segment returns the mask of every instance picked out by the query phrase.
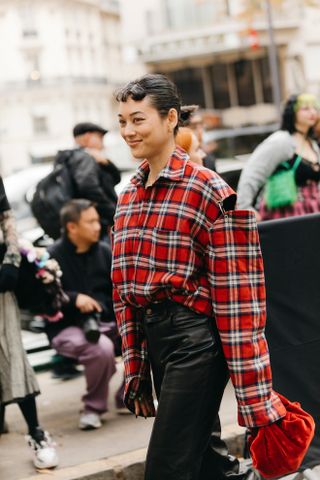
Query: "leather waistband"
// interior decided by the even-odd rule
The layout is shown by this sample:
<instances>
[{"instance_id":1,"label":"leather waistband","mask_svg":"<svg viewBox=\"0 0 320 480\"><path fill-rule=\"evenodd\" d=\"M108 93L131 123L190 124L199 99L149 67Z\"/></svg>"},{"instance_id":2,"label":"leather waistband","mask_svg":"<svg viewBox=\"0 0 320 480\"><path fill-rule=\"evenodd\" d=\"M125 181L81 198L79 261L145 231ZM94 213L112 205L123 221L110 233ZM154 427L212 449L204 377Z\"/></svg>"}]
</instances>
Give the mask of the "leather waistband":
<instances>
[{"instance_id":1,"label":"leather waistband","mask_svg":"<svg viewBox=\"0 0 320 480\"><path fill-rule=\"evenodd\" d=\"M157 313L161 313L166 311L170 309L171 310L175 309L180 306L184 307L178 303L171 300L166 299L164 300L156 301L151 303L143 308L143 314L146 315L151 315Z\"/></svg>"},{"instance_id":2,"label":"leather waistband","mask_svg":"<svg viewBox=\"0 0 320 480\"><path fill-rule=\"evenodd\" d=\"M145 316L157 314L161 314L165 312L169 312L172 313L176 312L180 310L184 311L186 310L190 311L192 310L182 304L179 303L168 299L165 299L160 301L156 301L148 305L143 308L143 316Z\"/></svg>"}]
</instances>

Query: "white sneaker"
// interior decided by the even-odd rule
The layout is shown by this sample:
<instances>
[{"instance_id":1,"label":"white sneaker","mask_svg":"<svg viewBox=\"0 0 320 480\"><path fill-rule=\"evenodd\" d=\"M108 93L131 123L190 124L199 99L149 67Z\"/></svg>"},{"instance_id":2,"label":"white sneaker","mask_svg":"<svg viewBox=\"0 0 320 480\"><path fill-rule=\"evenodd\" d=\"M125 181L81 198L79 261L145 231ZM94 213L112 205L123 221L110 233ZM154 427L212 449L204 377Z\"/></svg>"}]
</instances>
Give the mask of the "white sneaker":
<instances>
[{"instance_id":1,"label":"white sneaker","mask_svg":"<svg viewBox=\"0 0 320 480\"><path fill-rule=\"evenodd\" d=\"M85 412L81 414L79 422L79 429L84 430L88 430L97 429L101 427L102 426L99 414L92 412Z\"/></svg>"},{"instance_id":2,"label":"white sneaker","mask_svg":"<svg viewBox=\"0 0 320 480\"><path fill-rule=\"evenodd\" d=\"M34 466L38 469L42 469L53 468L57 466L59 461L57 453L55 448L56 444L52 440L48 432L45 431L43 440L37 441L29 435L26 436L26 439L30 447L33 452L33 460Z\"/></svg>"}]
</instances>

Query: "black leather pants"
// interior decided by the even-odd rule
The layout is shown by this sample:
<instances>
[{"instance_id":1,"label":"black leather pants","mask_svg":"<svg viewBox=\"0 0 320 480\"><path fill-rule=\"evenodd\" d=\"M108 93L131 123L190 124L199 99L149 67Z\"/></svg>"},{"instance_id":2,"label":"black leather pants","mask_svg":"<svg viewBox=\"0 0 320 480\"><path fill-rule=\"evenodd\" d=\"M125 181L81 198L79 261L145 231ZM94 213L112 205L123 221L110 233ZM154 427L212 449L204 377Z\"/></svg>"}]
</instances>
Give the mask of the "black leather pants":
<instances>
[{"instance_id":1,"label":"black leather pants","mask_svg":"<svg viewBox=\"0 0 320 480\"><path fill-rule=\"evenodd\" d=\"M144 323L152 369L155 389L159 404L147 455L145 480L218 480L226 478L243 478L238 475L239 465L237 460L229 456L224 443L220 438L220 425L218 415L221 400L228 378L227 368L218 337L214 330L213 320L204 315L198 314L183 306L170 301L151 305L145 310Z\"/></svg>"}]
</instances>

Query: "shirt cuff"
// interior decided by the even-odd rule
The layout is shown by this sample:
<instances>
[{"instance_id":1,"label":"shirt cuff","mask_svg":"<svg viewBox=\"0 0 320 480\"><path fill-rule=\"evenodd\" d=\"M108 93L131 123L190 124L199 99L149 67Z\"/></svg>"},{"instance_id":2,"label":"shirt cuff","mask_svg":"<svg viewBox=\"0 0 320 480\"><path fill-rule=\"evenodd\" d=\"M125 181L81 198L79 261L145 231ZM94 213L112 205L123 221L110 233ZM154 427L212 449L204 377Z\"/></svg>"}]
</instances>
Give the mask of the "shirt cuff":
<instances>
[{"instance_id":1,"label":"shirt cuff","mask_svg":"<svg viewBox=\"0 0 320 480\"><path fill-rule=\"evenodd\" d=\"M273 423L283 418L286 414L286 409L279 398L273 390L269 399L258 403L242 405L238 405L238 419L239 425L244 426L251 428L265 426Z\"/></svg>"}]
</instances>

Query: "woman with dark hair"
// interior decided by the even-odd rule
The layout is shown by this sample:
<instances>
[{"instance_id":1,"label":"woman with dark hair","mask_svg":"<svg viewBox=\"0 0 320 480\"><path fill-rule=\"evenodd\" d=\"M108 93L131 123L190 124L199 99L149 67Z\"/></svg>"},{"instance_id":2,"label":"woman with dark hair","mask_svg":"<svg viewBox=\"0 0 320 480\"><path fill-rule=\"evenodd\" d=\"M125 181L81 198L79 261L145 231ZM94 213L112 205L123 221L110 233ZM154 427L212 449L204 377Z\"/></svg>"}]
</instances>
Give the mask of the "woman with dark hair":
<instances>
[{"instance_id":1,"label":"woman with dark hair","mask_svg":"<svg viewBox=\"0 0 320 480\"><path fill-rule=\"evenodd\" d=\"M319 188L320 174L320 152L317 144L313 137L313 129L318 119L318 103L315 97L309 94L291 95L285 105L282 117L281 128L266 139L255 149L244 168L241 175L237 191L238 195L238 207L242 209L251 209L255 211L258 220L267 220L279 218L320 212L320 192ZM297 198L294 203L272 208L267 206L264 196L265 185L269 177L277 172L289 168L295 168L295 181L298 188Z\"/></svg>"},{"instance_id":2,"label":"woman with dark hair","mask_svg":"<svg viewBox=\"0 0 320 480\"><path fill-rule=\"evenodd\" d=\"M18 272L21 259L13 216L5 191L2 178L0 176L0 225L6 249L0 270L0 425L3 425L5 406L12 403L17 403L25 420L29 430L27 439L33 453L33 460L35 467L39 469L56 467L58 463L58 457L53 443L48 432L44 431L39 424L35 396L40 393L38 384L33 370L29 363L22 344L20 324L20 314L15 297L13 293L18 283Z\"/></svg>"},{"instance_id":3,"label":"woman with dark hair","mask_svg":"<svg viewBox=\"0 0 320 480\"><path fill-rule=\"evenodd\" d=\"M264 275L254 212L234 210L236 194L216 173L188 160L186 153L176 145L180 107L180 99L174 84L162 75L148 74L128 84L118 92L120 132L135 158L144 159L131 181L121 194L116 212L113 236L113 263L114 305L122 343L126 382L124 401L128 408L138 416L155 416L155 409L152 393L151 370L158 405L147 457L145 480L204 480L224 477L224 468L228 469L228 457L224 466L217 459L212 431L217 423L220 402L230 373L237 399L239 423L250 428L269 425L285 416L286 411L280 399L273 390L268 350L264 334L265 316ZM242 478L238 471L232 473L232 478Z\"/></svg>"}]
</instances>

